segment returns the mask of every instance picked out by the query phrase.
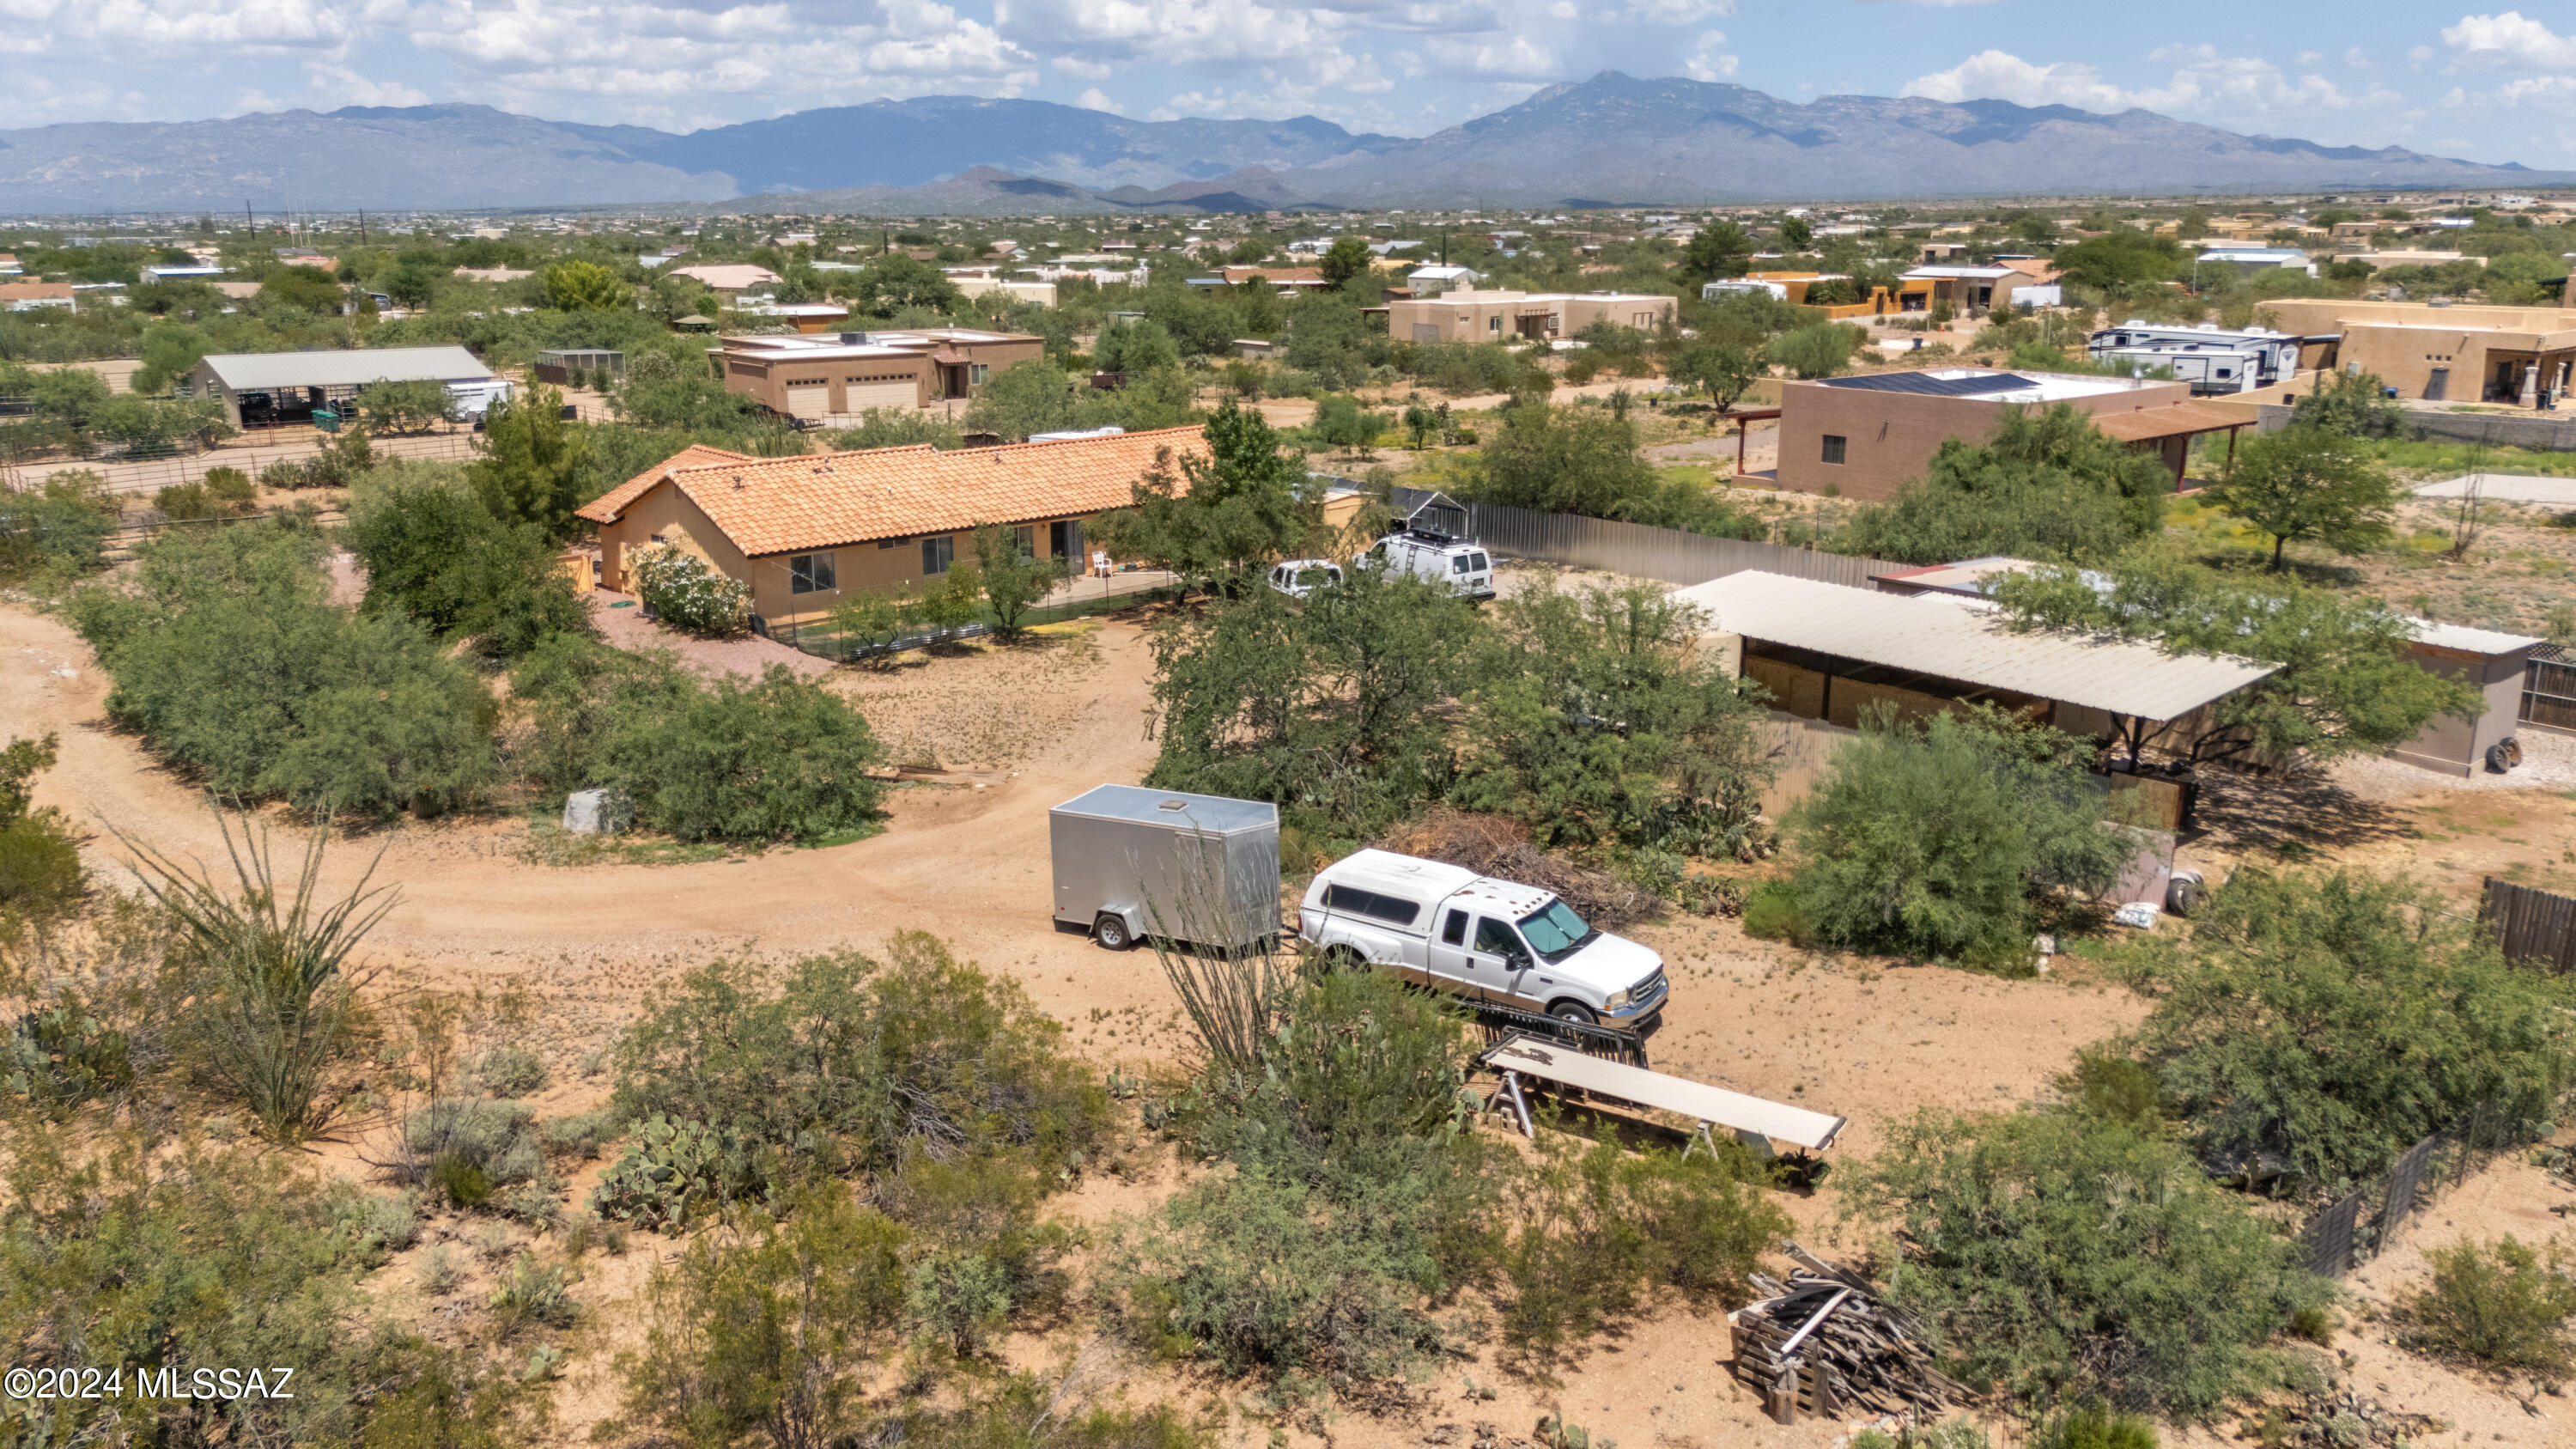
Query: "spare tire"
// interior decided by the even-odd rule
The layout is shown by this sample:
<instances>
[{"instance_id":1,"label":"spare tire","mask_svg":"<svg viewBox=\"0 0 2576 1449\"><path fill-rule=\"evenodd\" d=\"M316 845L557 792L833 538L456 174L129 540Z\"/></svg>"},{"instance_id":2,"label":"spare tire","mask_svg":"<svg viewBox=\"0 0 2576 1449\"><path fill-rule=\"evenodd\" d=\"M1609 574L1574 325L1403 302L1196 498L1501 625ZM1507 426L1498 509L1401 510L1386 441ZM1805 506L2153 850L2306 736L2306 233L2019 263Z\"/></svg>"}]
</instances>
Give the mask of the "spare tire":
<instances>
[{"instance_id":1,"label":"spare tire","mask_svg":"<svg viewBox=\"0 0 2576 1449\"><path fill-rule=\"evenodd\" d=\"M2166 894L2165 908L2168 913L2180 917L2189 917L2206 891L2204 877L2198 871L2180 871L2171 876Z\"/></svg>"},{"instance_id":2,"label":"spare tire","mask_svg":"<svg viewBox=\"0 0 2576 1449\"><path fill-rule=\"evenodd\" d=\"M2513 762L2512 753L2508 747L2508 742L2501 742L2489 748L2485 756L2485 763L2490 772L2501 774L2508 772Z\"/></svg>"}]
</instances>

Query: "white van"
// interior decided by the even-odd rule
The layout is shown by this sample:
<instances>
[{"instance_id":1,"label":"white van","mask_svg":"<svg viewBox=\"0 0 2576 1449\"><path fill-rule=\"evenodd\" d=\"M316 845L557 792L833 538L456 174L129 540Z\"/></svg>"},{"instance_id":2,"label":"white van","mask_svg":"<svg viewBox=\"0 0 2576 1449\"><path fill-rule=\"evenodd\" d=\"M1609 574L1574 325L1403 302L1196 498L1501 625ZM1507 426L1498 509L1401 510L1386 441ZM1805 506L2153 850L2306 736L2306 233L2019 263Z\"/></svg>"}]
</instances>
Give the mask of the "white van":
<instances>
[{"instance_id":1,"label":"white van","mask_svg":"<svg viewBox=\"0 0 2576 1449\"><path fill-rule=\"evenodd\" d=\"M1390 535L1379 540L1364 557L1371 566L1393 574L1409 574L1443 584L1453 593L1481 600L1495 597L1490 556L1480 544L1409 532Z\"/></svg>"},{"instance_id":2,"label":"white van","mask_svg":"<svg viewBox=\"0 0 2576 1449\"><path fill-rule=\"evenodd\" d=\"M1267 576L1268 588L1296 599L1303 599L1323 589L1338 587L1344 582L1342 567L1326 559L1309 558L1284 561L1271 567Z\"/></svg>"},{"instance_id":3,"label":"white van","mask_svg":"<svg viewBox=\"0 0 2576 1449\"><path fill-rule=\"evenodd\" d=\"M1634 1028L1658 1015L1669 992L1662 959L1650 948L1589 926L1563 900L1540 888L1477 875L1463 867L1367 848L1329 866L1316 876L1299 907L1297 933L1332 961L1348 964L1364 961L1394 969L1408 980L1571 1021Z\"/></svg>"}]
</instances>

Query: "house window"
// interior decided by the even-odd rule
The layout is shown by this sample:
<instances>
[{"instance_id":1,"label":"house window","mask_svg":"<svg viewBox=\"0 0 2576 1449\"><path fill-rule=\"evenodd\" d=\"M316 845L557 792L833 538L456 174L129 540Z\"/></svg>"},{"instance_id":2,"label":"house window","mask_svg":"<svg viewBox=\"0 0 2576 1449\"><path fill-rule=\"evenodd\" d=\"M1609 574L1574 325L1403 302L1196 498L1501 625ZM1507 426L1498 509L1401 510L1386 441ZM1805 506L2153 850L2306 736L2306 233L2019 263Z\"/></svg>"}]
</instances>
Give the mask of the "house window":
<instances>
[{"instance_id":1,"label":"house window","mask_svg":"<svg viewBox=\"0 0 2576 1449\"><path fill-rule=\"evenodd\" d=\"M1501 319L1498 315L1488 319L1488 329L1490 333L1499 334L1501 330Z\"/></svg>"},{"instance_id":2,"label":"house window","mask_svg":"<svg viewBox=\"0 0 2576 1449\"><path fill-rule=\"evenodd\" d=\"M922 571L925 576L938 576L948 571L954 560L955 539L953 535L942 535L921 539Z\"/></svg>"},{"instance_id":3,"label":"house window","mask_svg":"<svg viewBox=\"0 0 2576 1449\"><path fill-rule=\"evenodd\" d=\"M1827 464L1843 464L1846 460L1847 438L1843 435L1829 435L1822 435L1821 460Z\"/></svg>"},{"instance_id":4,"label":"house window","mask_svg":"<svg viewBox=\"0 0 2576 1449\"><path fill-rule=\"evenodd\" d=\"M980 363L969 364L969 381L972 386L980 387L986 382L990 369L988 364Z\"/></svg>"},{"instance_id":5,"label":"house window","mask_svg":"<svg viewBox=\"0 0 2576 1449\"><path fill-rule=\"evenodd\" d=\"M1035 556L1034 525L1014 527L1013 534L1014 542L1019 556L1026 558Z\"/></svg>"},{"instance_id":6,"label":"house window","mask_svg":"<svg viewBox=\"0 0 2576 1449\"><path fill-rule=\"evenodd\" d=\"M798 594L833 591L837 590L835 555L829 552L790 556L789 564L791 577L791 593Z\"/></svg>"},{"instance_id":7,"label":"house window","mask_svg":"<svg viewBox=\"0 0 2576 1449\"><path fill-rule=\"evenodd\" d=\"M877 545L881 550L897 548L902 546L911 540L900 537L879 539Z\"/></svg>"}]
</instances>

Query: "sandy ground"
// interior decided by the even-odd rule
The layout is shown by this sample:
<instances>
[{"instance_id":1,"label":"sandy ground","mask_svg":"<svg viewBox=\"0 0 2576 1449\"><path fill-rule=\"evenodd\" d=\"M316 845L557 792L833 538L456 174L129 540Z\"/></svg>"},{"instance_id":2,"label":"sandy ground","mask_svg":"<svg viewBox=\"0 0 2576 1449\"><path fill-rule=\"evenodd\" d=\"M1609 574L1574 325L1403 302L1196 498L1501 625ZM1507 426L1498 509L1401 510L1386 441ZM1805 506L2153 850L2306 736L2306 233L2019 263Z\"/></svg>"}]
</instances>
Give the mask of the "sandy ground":
<instances>
[{"instance_id":1,"label":"sandy ground","mask_svg":"<svg viewBox=\"0 0 2576 1449\"><path fill-rule=\"evenodd\" d=\"M868 712L899 757L970 772L964 783L897 788L885 832L854 844L689 864L536 866L526 854L526 826L509 818L392 827L334 849L325 884L346 885L379 849L377 876L401 896L371 943L388 987L523 992L534 1005L528 1035L555 1067L548 1112L589 1106L606 1088L576 1065L634 1018L645 993L720 954L774 961L841 947L874 948L896 930L927 929L986 967L1014 975L1101 1065L1169 1062L1177 1044L1172 998L1150 955L1105 953L1050 921L1046 808L1099 782L1138 780L1149 765L1147 634L1135 619L1059 625L1024 647L980 646L827 676ZM1923 1107L1989 1110L2043 1097L2076 1048L2134 1025L2143 1005L2127 993L2063 974L2025 982L1822 957L1746 938L1730 923L1681 918L1636 933L1666 955L1676 991L1652 1050L1660 1068L1851 1118L1834 1155L1850 1161L1879 1147L1892 1124ZM1827 1449L1844 1431L1827 1423L1777 1430L1727 1375L1724 1321L1665 1308L1596 1345L1557 1390L1514 1379L1493 1364L1491 1344L1430 1380L1420 1414L1379 1416L1346 1409L1328 1425L1334 1445L1416 1445L1445 1422L1521 1435L1549 1411L1634 1448L1701 1449L1744 1443ZM112 825L178 853L218 859L215 824L192 792L102 719L106 680L67 628L21 607L0 604L0 718L11 733L58 732L63 756L36 793L94 832L85 849L105 880L122 877ZM605 1363L635 1323L633 1297L668 1246L640 1235L628 1256L590 1258L578 1294L597 1311L593 1327L575 1331L552 1441L576 1444L615 1403ZM2478 1443L2567 1443L2492 1390L2356 1337L2354 1352L2401 1397L2481 1429ZM2468 807L2429 779L2417 798L2363 806L2370 831L2335 847L2358 856L2420 848L2433 811ZM1095 1175L1058 1209L1095 1226L1150 1207L1176 1174L1166 1152L1141 1144L1144 1184ZM412 1282L420 1248L375 1281L387 1298L468 1332L483 1273L437 1307ZM2499 1169L2418 1225L2424 1235L2488 1191L2498 1220L2522 1223L2547 1196ZM2530 791L2473 798L2536 830L2572 844L2564 796ZM1780 1198L1810 1247L1851 1251L1828 1194ZM1225 1387L1138 1368L1130 1395L1198 1397ZM2247 854L2279 846L2288 824L2242 827L2228 848ZM2405 1281L2402 1252L2367 1270L2375 1284ZM1038 1365L1067 1344L1016 1344L1013 1357ZM1251 1444L1268 1432L1238 1419L1228 1441ZM1497 1397L1467 1399L1470 1381Z\"/></svg>"},{"instance_id":2,"label":"sandy ground","mask_svg":"<svg viewBox=\"0 0 2576 1449\"><path fill-rule=\"evenodd\" d=\"M699 638L665 628L656 621L645 618L636 595L601 588L588 596L593 618L608 643L630 650L668 649L704 676L738 675L758 678L770 664L783 664L802 677L829 673L834 667L830 661L769 638L753 635L724 640Z\"/></svg>"},{"instance_id":3,"label":"sandy ground","mask_svg":"<svg viewBox=\"0 0 2576 1449\"><path fill-rule=\"evenodd\" d=\"M2528 502L2564 507L2576 506L2576 478L2493 474L2474 474L2415 485L2413 492L2418 498L2459 498L2468 496L2474 479L2477 495L2487 500Z\"/></svg>"}]
</instances>

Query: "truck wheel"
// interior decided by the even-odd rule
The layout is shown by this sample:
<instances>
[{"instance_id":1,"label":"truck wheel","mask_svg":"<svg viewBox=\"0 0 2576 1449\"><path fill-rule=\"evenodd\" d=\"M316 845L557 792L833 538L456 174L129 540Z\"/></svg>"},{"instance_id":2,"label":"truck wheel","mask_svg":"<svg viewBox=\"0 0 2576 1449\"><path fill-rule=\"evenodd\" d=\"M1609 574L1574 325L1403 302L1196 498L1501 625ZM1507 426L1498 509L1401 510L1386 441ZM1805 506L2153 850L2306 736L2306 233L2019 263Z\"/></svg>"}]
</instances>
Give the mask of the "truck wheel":
<instances>
[{"instance_id":1,"label":"truck wheel","mask_svg":"<svg viewBox=\"0 0 2576 1449\"><path fill-rule=\"evenodd\" d=\"M1363 963L1362 958L1356 950L1346 945L1337 945L1327 949L1322 955L1326 971L1335 972L1358 970Z\"/></svg>"},{"instance_id":2,"label":"truck wheel","mask_svg":"<svg viewBox=\"0 0 2576 1449\"><path fill-rule=\"evenodd\" d=\"M1549 1007L1547 1013L1553 1019L1587 1026L1598 1025L1598 1019L1594 1012L1580 1003L1572 1001L1559 1001Z\"/></svg>"},{"instance_id":3,"label":"truck wheel","mask_svg":"<svg viewBox=\"0 0 2576 1449\"><path fill-rule=\"evenodd\" d=\"M1105 949L1120 951L1132 949L1136 944L1136 939L1121 915L1111 912L1103 912L1095 919L1094 934L1096 942Z\"/></svg>"}]
</instances>

